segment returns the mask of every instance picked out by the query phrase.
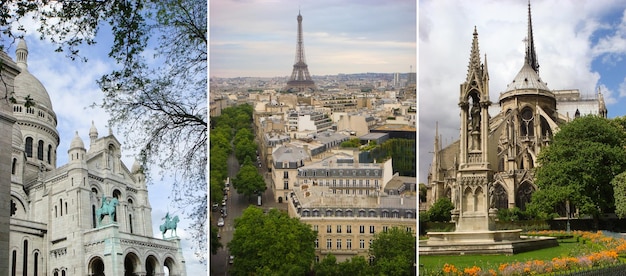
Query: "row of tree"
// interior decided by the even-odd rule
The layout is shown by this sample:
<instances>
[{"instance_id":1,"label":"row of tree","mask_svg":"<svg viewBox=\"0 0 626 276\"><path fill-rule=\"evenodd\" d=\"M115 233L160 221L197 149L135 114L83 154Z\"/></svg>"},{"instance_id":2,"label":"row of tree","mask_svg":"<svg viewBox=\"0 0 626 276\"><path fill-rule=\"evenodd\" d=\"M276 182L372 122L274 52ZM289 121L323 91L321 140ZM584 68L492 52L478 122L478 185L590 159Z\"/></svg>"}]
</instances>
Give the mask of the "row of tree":
<instances>
[{"instance_id":1,"label":"row of tree","mask_svg":"<svg viewBox=\"0 0 626 276\"><path fill-rule=\"evenodd\" d=\"M538 158L538 165L535 169L535 183L538 189L532 194L531 200L524 210L517 209L499 210L499 218L510 220L537 219L549 219L560 216L567 216L567 209L571 214L576 213L581 216L592 216L597 225L601 214L614 213L621 218L626 217L626 117L619 117L611 119L591 115L581 117L561 126L560 130L555 134L550 145L542 150ZM449 212L453 207L448 199L442 199L434 204L428 212L420 215L420 221L450 221Z\"/></svg>"},{"instance_id":2,"label":"row of tree","mask_svg":"<svg viewBox=\"0 0 626 276\"><path fill-rule=\"evenodd\" d=\"M272 209L265 214L262 209L252 206L244 210L243 215L235 220L235 230L233 239L228 245L230 251L235 258L233 266L229 273L233 275L277 275L347 275L351 274L362 275L410 275L415 272L416 254L416 237L411 233L394 227L385 232L376 234L369 251L371 262L366 261L364 257L358 256L341 263L336 263L336 256L328 255L318 263L314 264L315 258L315 248L314 243L318 234L307 224L302 222L297 218L290 218L286 212Z\"/></svg>"}]
</instances>

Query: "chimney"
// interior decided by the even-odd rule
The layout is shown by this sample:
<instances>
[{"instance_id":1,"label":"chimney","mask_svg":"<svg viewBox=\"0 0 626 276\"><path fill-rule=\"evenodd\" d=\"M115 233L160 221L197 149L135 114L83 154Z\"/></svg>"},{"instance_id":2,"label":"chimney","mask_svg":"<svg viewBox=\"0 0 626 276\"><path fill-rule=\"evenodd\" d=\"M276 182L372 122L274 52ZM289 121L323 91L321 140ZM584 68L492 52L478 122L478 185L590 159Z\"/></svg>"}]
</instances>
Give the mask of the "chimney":
<instances>
[{"instance_id":1,"label":"chimney","mask_svg":"<svg viewBox=\"0 0 626 276\"><path fill-rule=\"evenodd\" d=\"M359 167L359 162L358 158L359 150L357 149L355 150L353 150L354 167L357 168Z\"/></svg>"}]
</instances>

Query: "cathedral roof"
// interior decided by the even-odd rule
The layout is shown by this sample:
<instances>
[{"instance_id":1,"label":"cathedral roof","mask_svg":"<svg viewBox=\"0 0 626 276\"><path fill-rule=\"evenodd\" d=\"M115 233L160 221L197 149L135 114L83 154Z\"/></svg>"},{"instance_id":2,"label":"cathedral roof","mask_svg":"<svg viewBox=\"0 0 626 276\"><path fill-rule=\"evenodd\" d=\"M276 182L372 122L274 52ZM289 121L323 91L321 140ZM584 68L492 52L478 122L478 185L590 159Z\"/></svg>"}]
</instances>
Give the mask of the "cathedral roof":
<instances>
[{"instance_id":1,"label":"cathedral roof","mask_svg":"<svg viewBox=\"0 0 626 276\"><path fill-rule=\"evenodd\" d=\"M543 90L549 90L546 83L543 82L536 71L532 67L529 63L524 63L524 65L516 76L511 83L507 85L506 92L517 90L530 89L534 90L538 89Z\"/></svg>"},{"instance_id":2,"label":"cathedral roof","mask_svg":"<svg viewBox=\"0 0 626 276\"><path fill-rule=\"evenodd\" d=\"M14 83L14 88L16 99L20 100L30 95L35 103L45 107L52 112L53 109L49 94L46 89L40 81L28 71L27 66L28 49L24 40L23 39L19 41L16 53L17 65L20 67L21 71L15 78Z\"/></svg>"}]
</instances>

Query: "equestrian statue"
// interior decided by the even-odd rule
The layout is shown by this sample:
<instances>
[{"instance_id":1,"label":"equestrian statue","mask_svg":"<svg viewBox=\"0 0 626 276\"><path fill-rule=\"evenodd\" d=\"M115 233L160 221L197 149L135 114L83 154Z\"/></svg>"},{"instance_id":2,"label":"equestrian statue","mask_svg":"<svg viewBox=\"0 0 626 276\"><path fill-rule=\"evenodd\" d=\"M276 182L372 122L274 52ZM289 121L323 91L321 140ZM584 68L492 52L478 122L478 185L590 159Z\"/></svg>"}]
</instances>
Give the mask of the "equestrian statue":
<instances>
[{"instance_id":1,"label":"equestrian statue","mask_svg":"<svg viewBox=\"0 0 626 276\"><path fill-rule=\"evenodd\" d=\"M172 218L170 218L169 213L169 211L164 218L165 222L165 223L159 226L160 230L162 233L163 240L165 238L164 236L167 230L172 230L170 237L172 237L177 236L176 231L177 224L179 221L179 219L177 215Z\"/></svg>"},{"instance_id":2,"label":"equestrian statue","mask_svg":"<svg viewBox=\"0 0 626 276\"><path fill-rule=\"evenodd\" d=\"M110 223L113 223L114 221L115 216L116 212L116 207L119 203L117 198L112 198L107 201L105 196L103 194L101 206L100 208L96 210L96 216L97 226L99 227L102 222L103 215L104 216L108 214Z\"/></svg>"}]
</instances>

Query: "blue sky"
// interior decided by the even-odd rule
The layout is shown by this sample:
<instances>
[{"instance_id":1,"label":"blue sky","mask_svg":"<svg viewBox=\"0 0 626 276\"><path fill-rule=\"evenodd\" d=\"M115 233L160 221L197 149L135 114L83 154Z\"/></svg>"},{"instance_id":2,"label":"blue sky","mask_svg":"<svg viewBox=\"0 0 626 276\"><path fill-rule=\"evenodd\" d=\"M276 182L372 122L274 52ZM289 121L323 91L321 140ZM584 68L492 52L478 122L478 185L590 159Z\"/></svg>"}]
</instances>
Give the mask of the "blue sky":
<instances>
[{"instance_id":1,"label":"blue sky","mask_svg":"<svg viewBox=\"0 0 626 276\"><path fill-rule=\"evenodd\" d=\"M477 29L481 56L487 55L490 78L490 98L496 102L499 95L522 67L524 56L524 40L527 32L528 0L493 1L489 0L467 1L439 0L420 1L419 6L419 133L419 182L425 182L431 161L436 121L445 147L459 138L459 116L458 101L460 84L465 81L474 25ZM540 67L539 73L550 89L579 89L582 95L591 96L600 88L606 100L609 118L626 115L626 20L625 16L626 2L614 0L582 1L559 0L555 1L542 0L531 2L533 30L536 50Z\"/></svg>"},{"instance_id":2,"label":"blue sky","mask_svg":"<svg viewBox=\"0 0 626 276\"><path fill-rule=\"evenodd\" d=\"M117 65L107 57L112 41L110 34L104 31L96 37L97 45L81 47L81 55L88 58L88 62L72 61L63 54L54 52L55 46L46 41L39 40L33 23L26 21L27 33L25 38L29 52L28 59L28 70L41 81L46 88L51 99L58 122L57 129L60 136L60 144L57 150L57 166L62 166L68 162L67 149L77 130L87 148L89 144L89 130L93 120L100 137L107 135L109 131L107 123L109 116L101 109L88 107L93 103L99 103L102 98L102 93L98 87L96 80L102 75L109 72ZM205 275L207 270L206 265L199 263L191 248L193 241L186 230L188 223L168 198L171 190L167 179L160 181L159 175L155 175L153 183L149 183L148 189L152 210L153 232L155 238L162 238L158 228L167 212L179 214L181 220L177 228L177 233L181 240L188 275ZM122 146L122 160L129 169L132 165L135 153ZM15 59L15 45L11 45L6 52ZM123 137L117 135L118 140L123 144L133 137ZM114 127L113 134L118 134ZM158 169L155 165L154 170Z\"/></svg>"},{"instance_id":3,"label":"blue sky","mask_svg":"<svg viewBox=\"0 0 626 276\"><path fill-rule=\"evenodd\" d=\"M303 37L306 61L311 75L332 75L340 73L384 72L409 72L411 65L415 73L416 63L416 0L393 0L389 1L361 0L336 1L332 0L307 1L271 0L211 0L209 4L210 42L210 77L288 77L291 73L295 59L297 36L297 17L299 9L303 19Z\"/></svg>"}]
</instances>

